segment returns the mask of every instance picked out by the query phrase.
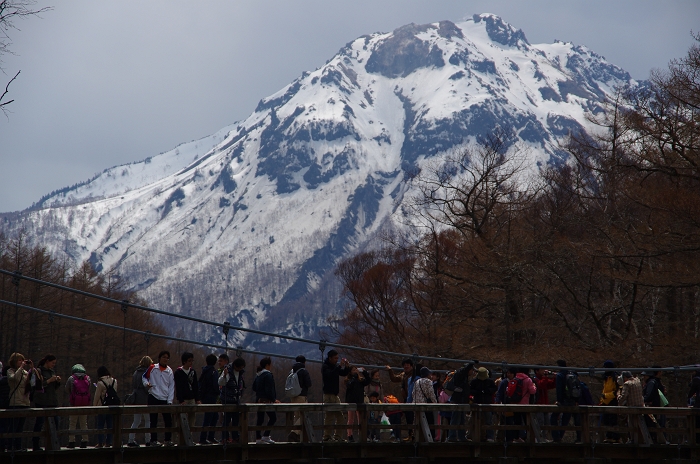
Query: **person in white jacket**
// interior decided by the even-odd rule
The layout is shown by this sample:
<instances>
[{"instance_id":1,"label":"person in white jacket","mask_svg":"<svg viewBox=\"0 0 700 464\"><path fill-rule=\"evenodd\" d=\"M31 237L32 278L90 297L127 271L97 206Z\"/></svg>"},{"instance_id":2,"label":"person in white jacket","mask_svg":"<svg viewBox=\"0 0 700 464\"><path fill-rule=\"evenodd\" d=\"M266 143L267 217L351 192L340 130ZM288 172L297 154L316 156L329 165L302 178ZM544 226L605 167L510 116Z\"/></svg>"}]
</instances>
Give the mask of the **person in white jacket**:
<instances>
[{"instance_id":1,"label":"person in white jacket","mask_svg":"<svg viewBox=\"0 0 700 464\"><path fill-rule=\"evenodd\" d=\"M154 364L149 367L143 375L143 385L148 391L148 405L172 405L175 392L175 384L173 371L168 365L170 357L169 351L165 350L159 353L158 360L158 365ZM168 413L162 413L163 419L166 428L172 427L172 416ZM158 421L158 413L150 413L150 419L151 427L156 428ZM173 446L171 432L165 432L165 446ZM157 433L151 433L151 437L150 446L162 446L157 440Z\"/></svg>"}]
</instances>

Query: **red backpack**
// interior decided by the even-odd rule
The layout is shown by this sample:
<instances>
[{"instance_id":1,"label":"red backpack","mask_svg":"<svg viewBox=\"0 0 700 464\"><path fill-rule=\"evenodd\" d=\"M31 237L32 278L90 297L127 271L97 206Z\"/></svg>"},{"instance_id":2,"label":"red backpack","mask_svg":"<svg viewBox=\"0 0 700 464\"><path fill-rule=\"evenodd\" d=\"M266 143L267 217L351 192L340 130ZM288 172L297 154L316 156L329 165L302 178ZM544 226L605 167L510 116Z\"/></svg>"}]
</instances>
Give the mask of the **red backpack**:
<instances>
[{"instance_id":1,"label":"red backpack","mask_svg":"<svg viewBox=\"0 0 700 464\"><path fill-rule=\"evenodd\" d=\"M524 389L523 380L516 377L508 382L506 393L506 399L505 403L510 404L519 404L522 400L525 395Z\"/></svg>"},{"instance_id":2,"label":"red backpack","mask_svg":"<svg viewBox=\"0 0 700 464\"><path fill-rule=\"evenodd\" d=\"M80 377L75 374L73 376L73 383L70 395L70 402L71 406L88 406L90 402L90 378L86 375Z\"/></svg>"}]
</instances>

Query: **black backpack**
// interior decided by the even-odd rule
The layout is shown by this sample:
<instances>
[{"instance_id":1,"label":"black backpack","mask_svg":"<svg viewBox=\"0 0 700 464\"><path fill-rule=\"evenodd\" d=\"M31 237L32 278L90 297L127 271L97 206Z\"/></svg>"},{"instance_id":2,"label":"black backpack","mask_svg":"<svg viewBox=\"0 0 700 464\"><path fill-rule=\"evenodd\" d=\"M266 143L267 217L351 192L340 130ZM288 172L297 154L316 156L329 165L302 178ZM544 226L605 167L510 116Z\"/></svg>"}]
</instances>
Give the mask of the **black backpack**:
<instances>
[{"instance_id":1,"label":"black backpack","mask_svg":"<svg viewBox=\"0 0 700 464\"><path fill-rule=\"evenodd\" d=\"M572 371L568 371L565 377L566 384L565 389L566 397L573 400L578 401L581 396L581 383L576 373Z\"/></svg>"},{"instance_id":2,"label":"black backpack","mask_svg":"<svg viewBox=\"0 0 700 464\"><path fill-rule=\"evenodd\" d=\"M114 387L114 381L108 386L105 381L100 381L105 385L106 389L106 393L102 401L102 406L113 406L120 405L121 401Z\"/></svg>"}]
</instances>

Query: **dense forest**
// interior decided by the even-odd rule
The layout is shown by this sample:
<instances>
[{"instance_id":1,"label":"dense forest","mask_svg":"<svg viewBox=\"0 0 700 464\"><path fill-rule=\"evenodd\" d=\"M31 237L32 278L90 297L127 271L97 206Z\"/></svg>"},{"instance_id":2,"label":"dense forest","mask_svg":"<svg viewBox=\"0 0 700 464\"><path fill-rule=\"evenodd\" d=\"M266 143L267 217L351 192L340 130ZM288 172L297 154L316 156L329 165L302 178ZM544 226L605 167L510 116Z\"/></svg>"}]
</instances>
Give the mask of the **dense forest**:
<instances>
[{"instance_id":1,"label":"dense forest","mask_svg":"<svg viewBox=\"0 0 700 464\"><path fill-rule=\"evenodd\" d=\"M591 117L597 129L594 133L572 133L566 145L552 148L566 151L568 161L542 168L536 176L527 176L523 153L512 142L507 128L496 129L473 149L461 151L423 170L413 181L419 192L413 199L409 221L421 224L418 233L387 236L381 250L361 253L342 262L337 270L349 302L344 314L335 321L341 342L397 351L456 358L553 364L556 359L566 358L570 364L599 366L607 359L634 366L691 364L697 362L700 325L700 49L697 42L682 59L672 61L666 70L652 72L650 80L634 88L619 89L616 100L607 102L607 110Z\"/></svg>"},{"instance_id":2,"label":"dense forest","mask_svg":"<svg viewBox=\"0 0 700 464\"><path fill-rule=\"evenodd\" d=\"M176 349L178 344L127 332L63 318L58 315L68 315L118 326L165 334L165 329L153 314L130 308L123 312L122 305L110 303L21 279L16 279L11 275L0 274L0 299L54 312L55 316L31 311L11 304L0 304L0 359L6 361L12 352L19 351L36 363L46 354L51 353L58 357L59 363L57 370L66 380L73 364L82 363L93 377L98 367L104 365L120 382L120 390L126 391L131 384L130 377L142 356L148 354L153 357L161 349ZM120 300L127 300L135 304L143 304L134 293L124 291L121 279L115 275L97 273L87 261L77 268L57 260L44 248L31 244L24 233L11 239L0 235L0 269L19 271L25 276Z\"/></svg>"}]
</instances>

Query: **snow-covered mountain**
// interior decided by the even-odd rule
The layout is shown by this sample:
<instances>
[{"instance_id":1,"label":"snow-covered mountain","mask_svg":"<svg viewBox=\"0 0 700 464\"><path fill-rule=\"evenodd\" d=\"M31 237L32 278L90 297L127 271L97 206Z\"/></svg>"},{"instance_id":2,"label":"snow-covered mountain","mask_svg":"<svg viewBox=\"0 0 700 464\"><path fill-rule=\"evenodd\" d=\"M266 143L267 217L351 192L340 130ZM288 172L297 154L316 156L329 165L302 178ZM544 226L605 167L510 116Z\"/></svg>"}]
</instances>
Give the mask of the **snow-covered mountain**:
<instances>
[{"instance_id":1,"label":"snow-covered mountain","mask_svg":"<svg viewBox=\"0 0 700 464\"><path fill-rule=\"evenodd\" d=\"M563 159L555 146L569 131L587 126L585 114L596 112L615 87L632 83L630 75L586 48L568 43L530 44L523 33L495 16L484 14L459 23L411 24L391 32L367 35L350 42L321 68L304 74L272 96L262 99L251 116L208 137L136 163L110 168L85 183L49 195L19 215L5 215L0 226L9 235L23 228L53 251L66 254L74 262L89 259L99 270L113 269L128 280L153 306L216 320L315 337L316 331L338 307L339 289L331 273L339 259L364 247L382 228L390 225L411 185L409 178L424 163L499 127L514 133L521 144L530 148L532 167ZM185 334L195 329L201 339L214 337L213 329L185 327ZM242 335L234 334L232 343L241 343Z\"/></svg>"}]
</instances>

